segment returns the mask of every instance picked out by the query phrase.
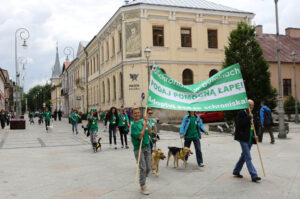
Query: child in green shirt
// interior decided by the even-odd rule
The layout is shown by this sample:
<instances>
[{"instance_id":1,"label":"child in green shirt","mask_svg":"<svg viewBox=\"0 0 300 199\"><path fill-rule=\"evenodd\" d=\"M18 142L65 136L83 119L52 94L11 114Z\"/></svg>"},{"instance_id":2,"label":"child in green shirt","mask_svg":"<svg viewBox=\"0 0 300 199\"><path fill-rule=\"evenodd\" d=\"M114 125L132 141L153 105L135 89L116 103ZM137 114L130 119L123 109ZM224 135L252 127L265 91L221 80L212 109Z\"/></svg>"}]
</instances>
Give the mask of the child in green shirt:
<instances>
[{"instance_id":1,"label":"child in green shirt","mask_svg":"<svg viewBox=\"0 0 300 199\"><path fill-rule=\"evenodd\" d=\"M73 134L74 133L74 129L76 130L76 134L78 134L78 127L77 129L79 119L80 117L77 113L77 111L73 109L72 112L72 114L70 115L72 127Z\"/></svg>"},{"instance_id":2,"label":"child in green shirt","mask_svg":"<svg viewBox=\"0 0 300 199\"><path fill-rule=\"evenodd\" d=\"M48 108L47 106L46 109L43 114L45 119L46 132L47 131L48 133L48 126L50 126L51 113Z\"/></svg>"}]
</instances>

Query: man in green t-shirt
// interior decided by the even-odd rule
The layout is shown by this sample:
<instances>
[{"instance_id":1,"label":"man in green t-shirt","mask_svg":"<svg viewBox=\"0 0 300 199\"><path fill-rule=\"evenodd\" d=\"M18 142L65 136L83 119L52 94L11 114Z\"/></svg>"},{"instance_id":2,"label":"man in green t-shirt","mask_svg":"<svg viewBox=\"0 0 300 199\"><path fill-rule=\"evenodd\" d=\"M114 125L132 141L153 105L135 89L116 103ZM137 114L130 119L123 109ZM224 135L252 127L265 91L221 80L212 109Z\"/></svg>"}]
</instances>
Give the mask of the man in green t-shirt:
<instances>
[{"instance_id":1,"label":"man in green t-shirt","mask_svg":"<svg viewBox=\"0 0 300 199\"><path fill-rule=\"evenodd\" d=\"M92 107L90 115L89 113L87 117L88 123L88 128L90 133L90 137L92 146L93 146L97 143L96 138L98 130L97 115L97 111L94 107L93 109Z\"/></svg>"},{"instance_id":2,"label":"man in green t-shirt","mask_svg":"<svg viewBox=\"0 0 300 199\"><path fill-rule=\"evenodd\" d=\"M200 140L201 138L201 132L205 132L203 133L208 134L205 130L201 119L197 114L196 116L194 111L188 111L189 114L185 116L182 122L180 130L180 139L184 138L185 140L184 142L184 146L190 148L192 141L194 145L196 153L197 162L199 167L203 167L204 166L203 162L203 158L202 156ZM186 161L187 159L189 157L186 157Z\"/></svg>"},{"instance_id":3,"label":"man in green t-shirt","mask_svg":"<svg viewBox=\"0 0 300 199\"><path fill-rule=\"evenodd\" d=\"M50 126L51 113L48 108L47 106L43 114L45 119L46 132L47 131L48 133L48 126Z\"/></svg>"},{"instance_id":4,"label":"man in green t-shirt","mask_svg":"<svg viewBox=\"0 0 300 199\"><path fill-rule=\"evenodd\" d=\"M70 115L72 127L73 134L74 132L74 128L76 132L77 135L78 133L78 129L77 129L79 118L80 117L77 113L77 111L73 109L71 115Z\"/></svg>"},{"instance_id":5,"label":"man in green t-shirt","mask_svg":"<svg viewBox=\"0 0 300 199\"><path fill-rule=\"evenodd\" d=\"M137 108L136 108L132 110L133 118L134 119L131 126L131 139L133 146L134 153L136 160L138 160L139 150L140 144L142 139L142 146L140 154L139 171L139 180L141 188L141 193L145 195L149 195L149 193L146 186L146 178L151 169L151 153L149 135L148 130L145 128L151 129L151 128L148 123L148 119L146 116L145 118L141 120L140 118L141 114L139 109Z\"/></svg>"}]
</instances>

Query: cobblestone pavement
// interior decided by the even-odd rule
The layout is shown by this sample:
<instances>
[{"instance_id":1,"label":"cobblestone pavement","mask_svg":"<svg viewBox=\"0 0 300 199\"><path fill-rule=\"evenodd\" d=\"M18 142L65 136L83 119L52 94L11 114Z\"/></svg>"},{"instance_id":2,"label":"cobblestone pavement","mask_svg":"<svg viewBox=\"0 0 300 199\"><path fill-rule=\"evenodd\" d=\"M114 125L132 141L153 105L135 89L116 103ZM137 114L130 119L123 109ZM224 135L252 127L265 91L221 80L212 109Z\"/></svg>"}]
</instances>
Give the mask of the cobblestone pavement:
<instances>
[{"instance_id":1,"label":"cobblestone pavement","mask_svg":"<svg viewBox=\"0 0 300 199\"><path fill-rule=\"evenodd\" d=\"M9 130L6 126L5 130L0 129L0 199L16 198L25 199L79 199L118 198L122 199L149 198L165 199L202 198L287 198L295 199L300 198L300 125L290 124L290 132L287 139L282 140L276 139L275 145L270 145L270 137L266 134L260 147L267 176L263 177L256 146L253 146L252 153L253 162L262 179L262 183L252 183L245 166L242 171L243 179L232 178L232 170L239 157L241 151L238 143L234 141L232 135L226 134L212 133L208 136L204 136L201 142L205 165L202 169L197 167L195 155L191 156L189 160L189 167L185 169L180 163L180 169L176 170L172 166L166 167L166 161L161 161L159 178L151 174L147 180L148 189L152 193L148 196L144 196L139 193L139 186L134 184L136 163L130 142L130 149L121 149L118 144L118 150L110 148L108 142L108 133L100 123L100 135L103 139L102 152L93 153L88 138L84 135L80 124L79 135L73 134L67 120L57 121L53 123L53 130L46 134L45 126L36 124L32 125L27 124L27 130ZM158 147L167 153L167 146L182 146L178 134L174 132L161 131ZM116 140L120 143L119 135ZM190 147L194 152L194 146Z\"/></svg>"}]
</instances>

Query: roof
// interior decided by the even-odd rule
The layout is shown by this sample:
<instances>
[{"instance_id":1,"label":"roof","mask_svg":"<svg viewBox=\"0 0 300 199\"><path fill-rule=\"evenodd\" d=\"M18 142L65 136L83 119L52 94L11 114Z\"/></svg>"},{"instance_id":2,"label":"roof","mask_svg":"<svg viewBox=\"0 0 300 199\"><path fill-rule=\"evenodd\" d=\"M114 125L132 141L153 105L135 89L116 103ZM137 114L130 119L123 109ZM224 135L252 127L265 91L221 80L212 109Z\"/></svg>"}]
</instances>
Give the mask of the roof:
<instances>
[{"instance_id":1,"label":"roof","mask_svg":"<svg viewBox=\"0 0 300 199\"><path fill-rule=\"evenodd\" d=\"M51 78L59 78L59 77L61 73L60 64L58 52L58 47L56 47L56 58L55 63L52 69L52 74Z\"/></svg>"},{"instance_id":2,"label":"roof","mask_svg":"<svg viewBox=\"0 0 300 199\"><path fill-rule=\"evenodd\" d=\"M284 35L280 35L280 49L281 49L280 53L281 62L293 62L293 57L292 59L291 52L295 50L296 50L299 55L297 56L296 57L296 62L300 62L300 38L294 38ZM264 35L256 36L256 38L259 42L261 47L262 47L264 56L267 61L272 62L277 62L277 38L276 34L262 34Z\"/></svg>"},{"instance_id":3,"label":"roof","mask_svg":"<svg viewBox=\"0 0 300 199\"><path fill-rule=\"evenodd\" d=\"M124 6L139 4L159 5L164 6L180 7L187 8L192 8L210 10L225 11L230 12L247 13L251 13L249 12L248 12L229 7L215 3L204 0L132 0L134 1L130 1L127 5Z\"/></svg>"}]
</instances>

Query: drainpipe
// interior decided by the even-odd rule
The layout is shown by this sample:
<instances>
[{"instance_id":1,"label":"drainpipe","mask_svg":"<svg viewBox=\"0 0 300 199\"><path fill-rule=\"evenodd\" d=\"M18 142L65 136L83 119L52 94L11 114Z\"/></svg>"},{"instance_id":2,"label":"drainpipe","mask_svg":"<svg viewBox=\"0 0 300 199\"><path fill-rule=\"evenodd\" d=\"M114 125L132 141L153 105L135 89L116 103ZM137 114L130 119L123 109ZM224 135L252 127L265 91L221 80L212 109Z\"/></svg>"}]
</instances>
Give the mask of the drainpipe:
<instances>
[{"instance_id":1,"label":"drainpipe","mask_svg":"<svg viewBox=\"0 0 300 199\"><path fill-rule=\"evenodd\" d=\"M124 94L125 96L124 87L124 60L123 45L123 29L124 17L124 13L122 13L121 22L121 37L120 42L121 40L121 57L122 73L122 89L121 87L122 91L122 105L124 109L126 107L124 107L125 105L125 98Z\"/></svg>"},{"instance_id":2,"label":"drainpipe","mask_svg":"<svg viewBox=\"0 0 300 199\"><path fill-rule=\"evenodd\" d=\"M99 85L99 97L98 95L99 99L99 102L100 110L98 111L102 110L101 95L101 84L100 77L101 73L100 70L101 72L101 67L100 62L101 64L100 60L101 58L100 54L101 56L100 47L100 39L98 36L98 60L99 72L98 70L99 74L99 81L98 79Z\"/></svg>"},{"instance_id":3,"label":"drainpipe","mask_svg":"<svg viewBox=\"0 0 300 199\"><path fill-rule=\"evenodd\" d=\"M87 108L86 112L88 115L89 110L88 112L89 108L88 99L88 53L85 48L84 50L86 57L85 61L86 71L86 102Z\"/></svg>"}]
</instances>

